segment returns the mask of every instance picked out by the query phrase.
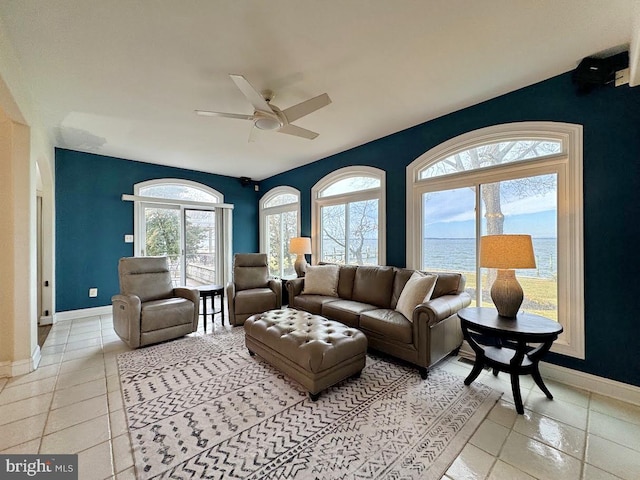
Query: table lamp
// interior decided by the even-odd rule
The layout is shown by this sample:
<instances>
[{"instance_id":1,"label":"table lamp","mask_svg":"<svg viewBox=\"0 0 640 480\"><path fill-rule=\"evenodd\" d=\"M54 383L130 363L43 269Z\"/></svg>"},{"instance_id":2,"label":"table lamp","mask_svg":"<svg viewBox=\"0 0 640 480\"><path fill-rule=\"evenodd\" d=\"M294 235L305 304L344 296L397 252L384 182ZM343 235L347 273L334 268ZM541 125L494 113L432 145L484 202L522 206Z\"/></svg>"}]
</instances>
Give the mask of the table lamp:
<instances>
[{"instance_id":1,"label":"table lamp","mask_svg":"<svg viewBox=\"0 0 640 480\"><path fill-rule=\"evenodd\" d=\"M289 249L289 253L297 255L294 266L296 272L298 277L304 276L305 274L307 264L305 256L307 254L311 254L311 239L308 237L294 237L290 239Z\"/></svg>"},{"instance_id":2,"label":"table lamp","mask_svg":"<svg viewBox=\"0 0 640 480\"><path fill-rule=\"evenodd\" d=\"M536 264L530 235L491 235L480 237L480 267L498 268L497 277L491 288L491 297L501 317L516 318L523 300L523 291L516 277L514 269L535 268Z\"/></svg>"}]
</instances>

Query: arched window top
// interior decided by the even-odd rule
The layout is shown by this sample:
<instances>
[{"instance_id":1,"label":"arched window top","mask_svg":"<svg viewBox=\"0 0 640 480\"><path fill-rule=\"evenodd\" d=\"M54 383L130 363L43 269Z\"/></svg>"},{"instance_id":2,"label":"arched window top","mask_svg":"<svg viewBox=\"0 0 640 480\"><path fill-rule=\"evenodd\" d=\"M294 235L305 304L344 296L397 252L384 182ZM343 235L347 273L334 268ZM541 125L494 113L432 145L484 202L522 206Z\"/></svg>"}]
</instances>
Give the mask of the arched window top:
<instances>
[{"instance_id":1,"label":"arched window top","mask_svg":"<svg viewBox=\"0 0 640 480\"><path fill-rule=\"evenodd\" d=\"M572 133L564 128L564 124L549 122L520 122L484 128L452 139L418 157L410 166L414 173L414 180L418 181L460 173L485 169L507 164L532 161L566 155L568 141Z\"/></svg>"},{"instance_id":2,"label":"arched window top","mask_svg":"<svg viewBox=\"0 0 640 480\"><path fill-rule=\"evenodd\" d=\"M300 195L298 190L294 188L285 186L281 187L275 187L264 195L262 199L261 206L263 208L269 208L276 207L298 203Z\"/></svg>"},{"instance_id":3,"label":"arched window top","mask_svg":"<svg viewBox=\"0 0 640 480\"><path fill-rule=\"evenodd\" d=\"M135 186L136 194L141 196L179 200L215 203L223 203L223 195L216 190L207 186L193 181L178 179L156 179L149 181L140 183Z\"/></svg>"},{"instance_id":4,"label":"arched window top","mask_svg":"<svg viewBox=\"0 0 640 480\"><path fill-rule=\"evenodd\" d=\"M384 176L384 171L371 167L346 167L324 177L314 188L317 193L317 197L322 198L382 188L381 187Z\"/></svg>"}]
</instances>

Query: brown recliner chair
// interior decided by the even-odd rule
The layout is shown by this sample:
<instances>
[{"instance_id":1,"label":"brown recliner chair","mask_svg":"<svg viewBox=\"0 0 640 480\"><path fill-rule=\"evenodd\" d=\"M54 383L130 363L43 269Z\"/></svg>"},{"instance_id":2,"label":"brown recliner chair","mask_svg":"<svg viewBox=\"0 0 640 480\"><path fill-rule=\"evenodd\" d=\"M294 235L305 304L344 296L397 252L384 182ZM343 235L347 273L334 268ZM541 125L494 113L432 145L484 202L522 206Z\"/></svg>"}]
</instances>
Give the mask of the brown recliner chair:
<instances>
[{"instance_id":1,"label":"brown recliner chair","mask_svg":"<svg viewBox=\"0 0 640 480\"><path fill-rule=\"evenodd\" d=\"M118 267L120 286L120 294L112 296L114 330L120 338L132 348L148 345L184 336L197 330L199 314L199 293L197 289L183 287L173 288L167 258L163 257L132 257L120 259Z\"/></svg>"},{"instance_id":2,"label":"brown recliner chair","mask_svg":"<svg viewBox=\"0 0 640 480\"><path fill-rule=\"evenodd\" d=\"M252 253L234 254L233 281L227 285L227 294L230 325L243 325L246 319L254 314L281 308L282 304L282 284L280 280L274 279L269 279L268 267L266 254Z\"/></svg>"}]
</instances>

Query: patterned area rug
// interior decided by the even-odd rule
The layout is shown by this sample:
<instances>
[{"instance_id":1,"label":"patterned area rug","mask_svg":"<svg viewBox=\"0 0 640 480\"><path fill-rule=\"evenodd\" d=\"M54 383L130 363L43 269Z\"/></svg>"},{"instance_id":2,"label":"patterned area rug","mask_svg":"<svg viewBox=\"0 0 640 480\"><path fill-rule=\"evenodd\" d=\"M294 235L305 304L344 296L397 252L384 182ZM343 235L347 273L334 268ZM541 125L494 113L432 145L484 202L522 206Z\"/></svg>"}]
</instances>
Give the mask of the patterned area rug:
<instances>
[{"instance_id":1,"label":"patterned area rug","mask_svg":"<svg viewBox=\"0 0 640 480\"><path fill-rule=\"evenodd\" d=\"M118 355L122 391L138 479L157 478L329 479L358 478L377 479L440 479L499 397L499 393L479 383L465 388L462 378L435 368L424 382L416 370L396 363L391 360L370 355L360 378L346 380L322 393L318 402L311 402L300 386L257 357L250 357L244 345L244 332L241 327L204 336L194 336Z\"/></svg>"}]
</instances>

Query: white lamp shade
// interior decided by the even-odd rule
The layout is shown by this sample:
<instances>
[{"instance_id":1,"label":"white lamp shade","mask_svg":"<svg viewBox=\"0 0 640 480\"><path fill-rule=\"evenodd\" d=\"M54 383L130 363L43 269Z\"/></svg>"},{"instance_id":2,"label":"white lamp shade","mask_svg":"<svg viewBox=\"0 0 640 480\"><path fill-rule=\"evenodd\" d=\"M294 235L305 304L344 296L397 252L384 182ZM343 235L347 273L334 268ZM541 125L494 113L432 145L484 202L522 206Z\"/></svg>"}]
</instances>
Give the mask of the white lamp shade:
<instances>
[{"instance_id":1,"label":"white lamp shade","mask_svg":"<svg viewBox=\"0 0 640 480\"><path fill-rule=\"evenodd\" d=\"M307 254L312 254L311 247L311 239L308 237L294 237L290 239L289 252L292 254L302 255Z\"/></svg>"},{"instance_id":2,"label":"white lamp shade","mask_svg":"<svg viewBox=\"0 0 640 480\"><path fill-rule=\"evenodd\" d=\"M480 267L503 269L515 269L536 268L536 264L531 237L530 235L492 235L480 237Z\"/></svg>"}]
</instances>

